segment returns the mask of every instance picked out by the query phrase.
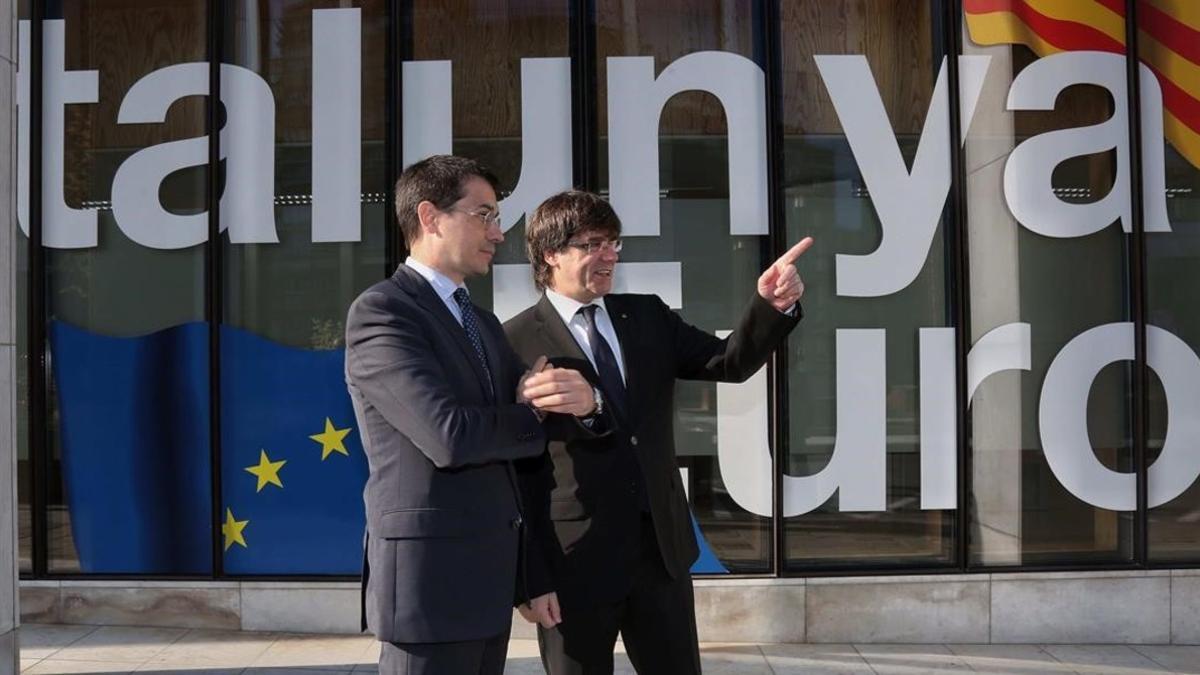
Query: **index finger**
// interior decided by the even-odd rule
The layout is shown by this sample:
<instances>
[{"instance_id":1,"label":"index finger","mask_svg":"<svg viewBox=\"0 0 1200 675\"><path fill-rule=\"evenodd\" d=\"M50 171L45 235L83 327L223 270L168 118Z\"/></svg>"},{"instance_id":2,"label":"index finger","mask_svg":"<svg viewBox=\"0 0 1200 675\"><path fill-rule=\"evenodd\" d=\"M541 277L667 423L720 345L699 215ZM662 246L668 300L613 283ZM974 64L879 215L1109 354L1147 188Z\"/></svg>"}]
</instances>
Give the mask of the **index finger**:
<instances>
[{"instance_id":1,"label":"index finger","mask_svg":"<svg viewBox=\"0 0 1200 675\"><path fill-rule=\"evenodd\" d=\"M813 245L814 241L812 237L805 237L786 252L778 259L777 264L789 264L793 263L806 251Z\"/></svg>"}]
</instances>

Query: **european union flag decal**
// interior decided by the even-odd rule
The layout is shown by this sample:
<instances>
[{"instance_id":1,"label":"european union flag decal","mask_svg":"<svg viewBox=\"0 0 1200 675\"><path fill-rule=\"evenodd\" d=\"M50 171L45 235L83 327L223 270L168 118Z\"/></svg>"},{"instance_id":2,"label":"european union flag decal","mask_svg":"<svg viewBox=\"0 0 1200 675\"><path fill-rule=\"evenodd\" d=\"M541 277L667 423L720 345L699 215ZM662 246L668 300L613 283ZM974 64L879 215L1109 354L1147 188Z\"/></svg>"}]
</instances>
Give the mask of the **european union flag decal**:
<instances>
[{"instance_id":1,"label":"european union flag decal","mask_svg":"<svg viewBox=\"0 0 1200 675\"><path fill-rule=\"evenodd\" d=\"M212 523L209 420L208 325L197 321L143 336L118 338L96 335L57 321L50 325L52 364L58 398L64 484L74 542L83 572L204 574L211 570ZM225 571L230 574L359 574L365 518L362 491L369 472L343 376L344 350L314 351L285 347L233 327L221 326L221 480L220 529ZM727 573L693 518L701 554L691 570L696 573Z\"/></svg>"},{"instance_id":2,"label":"european union flag decal","mask_svg":"<svg viewBox=\"0 0 1200 675\"><path fill-rule=\"evenodd\" d=\"M728 574L729 570L718 559L700 528L694 514L691 519L693 529L699 548L699 554L689 571L693 574Z\"/></svg>"},{"instance_id":3,"label":"european union flag decal","mask_svg":"<svg viewBox=\"0 0 1200 675\"><path fill-rule=\"evenodd\" d=\"M205 323L190 323L139 337L110 337L97 335L59 321L50 322L49 333L51 362L57 396L63 482L72 535L81 570L88 573L148 573L203 574L211 572L211 509L208 335Z\"/></svg>"},{"instance_id":4,"label":"european union flag decal","mask_svg":"<svg viewBox=\"0 0 1200 675\"><path fill-rule=\"evenodd\" d=\"M221 342L223 538L225 570L232 574L358 574L362 564L362 541L365 519L362 492L368 469L343 376L344 350L314 351L289 348L231 327L222 327Z\"/></svg>"}]
</instances>

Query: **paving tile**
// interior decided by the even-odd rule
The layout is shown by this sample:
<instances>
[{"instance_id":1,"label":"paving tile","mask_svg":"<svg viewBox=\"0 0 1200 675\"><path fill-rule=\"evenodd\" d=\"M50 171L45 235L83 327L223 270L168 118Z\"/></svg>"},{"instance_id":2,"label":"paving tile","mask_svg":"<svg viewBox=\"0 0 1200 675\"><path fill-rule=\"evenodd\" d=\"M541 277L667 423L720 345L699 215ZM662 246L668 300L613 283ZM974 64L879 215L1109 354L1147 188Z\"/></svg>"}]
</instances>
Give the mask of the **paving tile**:
<instances>
[{"instance_id":1,"label":"paving tile","mask_svg":"<svg viewBox=\"0 0 1200 675\"><path fill-rule=\"evenodd\" d=\"M109 627L99 628L55 653L55 659L64 660L123 662L140 664L151 659L185 634L188 629L132 627Z\"/></svg>"},{"instance_id":2,"label":"paving tile","mask_svg":"<svg viewBox=\"0 0 1200 675\"><path fill-rule=\"evenodd\" d=\"M50 656L95 631L97 627L91 626L42 624L24 624L18 630L18 639L20 652L22 660L28 659L39 660Z\"/></svg>"},{"instance_id":3,"label":"paving tile","mask_svg":"<svg viewBox=\"0 0 1200 675\"><path fill-rule=\"evenodd\" d=\"M536 639L510 639L508 644L507 657L510 661L515 659L524 658L531 658L540 659L540 650Z\"/></svg>"},{"instance_id":4,"label":"paving tile","mask_svg":"<svg viewBox=\"0 0 1200 675\"><path fill-rule=\"evenodd\" d=\"M1134 650L1158 664L1175 672L1189 675L1200 674L1200 646L1163 645L1161 646L1139 646L1133 647Z\"/></svg>"},{"instance_id":5,"label":"paving tile","mask_svg":"<svg viewBox=\"0 0 1200 675\"><path fill-rule=\"evenodd\" d=\"M377 673L379 643L369 636L306 635L182 629L33 625L21 627L22 673L37 675L45 673L185 673L189 675L315 675L339 673ZM791 675L796 674L913 675L936 672L973 672L1018 675L1083 673L1089 675L1148 675L1152 673L1177 672L1200 675L1200 646L1055 645L895 644L701 644L703 671L709 675ZM510 641L505 672L511 675L543 674L536 640L515 638ZM634 674L622 642L616 643L614 673Z\"/></svg>"},{"instance_id":6,"label":"paving tile","mask_svg":"<svg viewBox=\"0 0 1200 675\"><path fill-rule=\"evenodd\" d=\"M63 675L79 673L93 673L109 675L122 675L134 672L136 664L105 661L97 661L54 659L44 659L23 673L30 675Z\"/></svg>"},{"instance_id":7,"label":"paving tile","mask_svg":"<svg viewBox=\"0 0 1200 675\"><path fill-rule=\"evenodd\" d=\"M165 675L168 673L172 674L185 673L189 675L240 675L245 668L198 668L194 665L184 663L174 664L157 664L145 663L133 673L144 675L152 673Z\"/></svg>"},{"instance_id":8,"label":"paving tile","mask_svg":"<svg viewBox=\"0 0 1200 675\"><path fill-rule=\"evenodd\" d=\"M545 671L540 660L526 657L516 659L510 658L506 661L504 675L544 675Z\"/></svg>"},{"instance_id":9,"label":"paving tile","mask_svg":"<svg viewBox=\"0 0 1200 675\"><path fill-rule=\"evenodd\" d=\"M735 674L740 675L761 674L770 675L771 669L761 650L754 644L742 644L734 645L705 643L701 645L700 652L702 665L704 672L715 674Z\"/></svg>"},{"instance_id":10,"label":"paving tile","mask_svg":"<svg viewBox=\"0 0 1200 675\"><path fill-rule=\"evenodd\" d=\"M378 673L378 664L381 648L381 643L373 640L364 653L360 658L360 662L355 665L353 672L358 673Z\"/></svg>"},{"instance_id":11,"label":"paving tile","mask_svg":"<svg viewBox=\"0 0 1200 675\"><path fill-rule=\"evenodd\" d=\"M261 669L278 668L292 668L352 671L358 665L371 663L369 654L373 654L377 663L376 640L369 636L344 636L287 634L281 636L250 664L252 668L249 672L258 673Z\"/></svg>"},{"instance_id":12,"label":"paving tile","mask_svg":"<svg viewBox=\"0 0 1200 675\"><path fill-rule=\"evenodd\" d=\"M516 638L509 641L505 671L509 675L542 675L544 671L541 662L540 653L536 639L526 639Z\"/></svg>"},{"instance_id":13,"label":"paving tile","mask_svg":"<svg viewBox=\"0 0 1200 675\"><path fill-rule=\"evenodd\" d=\"M1075 673L1074 669L1070 666L1059 662L1051 655L1036 645L984 645L946 645L949 649L977 672L1018 674L1025 673Z\"/></svg>"},{"instance_id":14,"label":"paving tile","mask_svg":"<svg viewBox=\"0 0 1200 675\"><path fill-rule=\"evenodd\" d=\"M245 668L254 663L278 638L277 634L269 633L193 630L148 660L148 665L168 666L185 665L208 668Z\"/></svg>"},{"instance_id":15,"label":"paving tile","mask_svg":"<svg viewBox=\"0 0 1200 675\"><path fill-rule=\"evenodd\" d=\"M618 639L614 648L614 675L637 675L629 659L622 640Z\"/></svg>"},{"instance_id":16,"label":"paving tile","mask_svg":"<svg viewBox=\"0 0 1200 675\"><path fill-rule=\"evenodd\" d=\"M316 675L337 673L344 674L352 672L351 670L329 670L317 668L293 667L250 667L241 672L245 675Z\"/></svg>"},{"instance_id":17,"label":"paving tile","mask_svg":"<svg viewBox=\"0 0 1200 675\"><path fill-rule=\"evenodd\" d=\"M1068 664L1078 673L1084 674L1125 675L1139 675L1143 674L1169 672L1168 670L1130 647L1122 645L1044 645L1042 648L1063 663Z\"/></svg>"},{"instance_id":18,"label":"paving tile","mask_svg":"<svg viewBox=\"0 0 1200 675\"><path fill-rule=\"evenodd\" d=\"M769 666L775 675L863 675L875 673L852 645L838 644L766 644L759 646Z\"/></svg>"},{"instance_id":19,"label":"paving tile","mask_svg":"<svg viewBox=\"0 0 1200 675\"><path fill-rule=\"evenodd\" d=\"M870 645L857 644L853 646L873 670L880 675L902 675L933 672L972 672L971 668L963 658L956 655L945 645L870 644Z\"/></svg>"}]
</instances>

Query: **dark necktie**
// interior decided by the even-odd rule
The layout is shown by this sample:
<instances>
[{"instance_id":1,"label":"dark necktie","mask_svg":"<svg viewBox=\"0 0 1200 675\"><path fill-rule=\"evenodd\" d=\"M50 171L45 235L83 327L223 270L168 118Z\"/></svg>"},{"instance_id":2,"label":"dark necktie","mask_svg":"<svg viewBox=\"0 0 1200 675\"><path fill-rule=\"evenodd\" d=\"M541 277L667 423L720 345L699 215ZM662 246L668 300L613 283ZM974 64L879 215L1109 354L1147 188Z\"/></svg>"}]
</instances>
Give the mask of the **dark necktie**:
<instances>
[{"instance_id":1,"label":"dark necktie","mask_svg":"<svg viewBox=\"0 0 1200 675\"><path fill-rule=\"evenodd\" d=\"M598 306L593 304L582 307L577 312L583 317L601 386L605 396L620 417L628 421L626 391L615 355L607 340L602 336L597 327L595 316Z\"/></svg>"},{"instance_id":2,"label":"dark necktie","mask_svg":"<svg viewBox=\"0 0 1200 675\"><path fill-rule=\"evenodd\" d=\"M478 324L468 292L464 287L454 290L453 297L460 309L462 317L462 325L469 341L472 345L484 372L489 394L494 397L494 393L490 371L483 346Z\"/></svg>"}]
</instances>

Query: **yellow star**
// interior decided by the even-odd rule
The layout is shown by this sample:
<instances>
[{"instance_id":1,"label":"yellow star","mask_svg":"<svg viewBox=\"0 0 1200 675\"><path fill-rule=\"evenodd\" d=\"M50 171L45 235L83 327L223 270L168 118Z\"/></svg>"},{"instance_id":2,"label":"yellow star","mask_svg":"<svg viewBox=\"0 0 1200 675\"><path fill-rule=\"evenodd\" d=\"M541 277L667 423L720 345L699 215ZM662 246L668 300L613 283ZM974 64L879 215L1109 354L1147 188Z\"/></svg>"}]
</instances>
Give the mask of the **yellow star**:
<instances>
[{"instance_id":1,"label":"yellow star","mask_svg":"<svg viewBox=\"0 0 1200 675\"><path fill-rule=\"evenodd\" d=\"M269 483L282 488L283 486L278 475L279 470L286 463L286 459L274 462L270 461L264 450L260 450L260 460L258 465L243 469L257 477L257 485L256 492L260 492Z\"/></svg>"},{"instance_id":2,"label":"yellow star","mask_svg":"<svg viewBox=\"0 0 1200 675\"><path fill-rule=\"evenodd\" d=\"M320 434L311 435L310 439L319 443L322 445L322 461L326 459L331 453L335 451L347 456L350 456L342 440L351 432L352 428L340 429L335 429L333 424L329 418L326 418L324 432Z\"/></svg>"},{"instance_id":3,"label":"yellow star","mask_svg":"<svg viewBox=\"0 0 1200 675\"><path fill-rule=\"evenodd\" d=\"M222 525L222 533L224 536L224 550L227 550L235 543L247 548L246 540L243 538L242 531L249 522L248 520L242 521L235 520L230 508L227 508L227 514L225 522Z\"/></svg>"}]
</instances>

